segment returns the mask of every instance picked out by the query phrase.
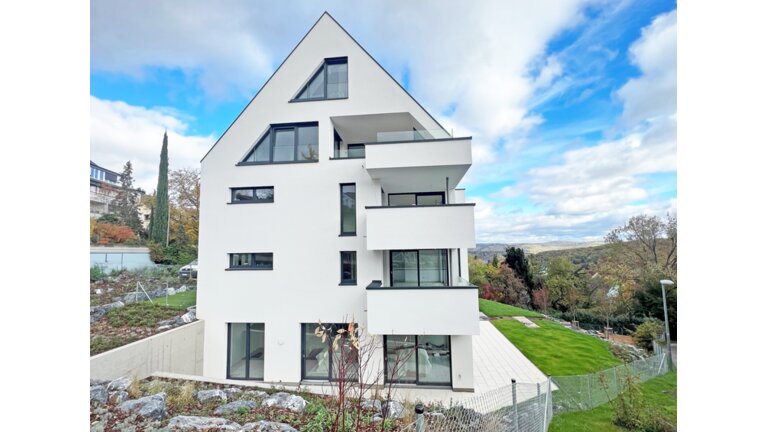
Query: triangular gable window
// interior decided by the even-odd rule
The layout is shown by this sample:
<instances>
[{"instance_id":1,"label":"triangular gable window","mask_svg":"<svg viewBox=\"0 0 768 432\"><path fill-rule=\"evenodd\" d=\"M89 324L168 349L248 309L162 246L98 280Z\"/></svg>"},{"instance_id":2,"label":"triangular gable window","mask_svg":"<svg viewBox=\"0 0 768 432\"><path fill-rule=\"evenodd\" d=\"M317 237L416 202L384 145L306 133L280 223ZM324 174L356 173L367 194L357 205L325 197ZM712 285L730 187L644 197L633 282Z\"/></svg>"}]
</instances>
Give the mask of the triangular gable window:
<instances>
[{"instance_id":1,"label":"triangular gable window","mask_svg":"<svg viewBox=\"0 0 768 432\"><path fill-rule=\"evenodd\" d=\"M302 101L321 100L345 98L348 96L348 72L347 57L325 59L321 66L312 77L299 92L293 101Z\"/></svg>"}]
</instances>

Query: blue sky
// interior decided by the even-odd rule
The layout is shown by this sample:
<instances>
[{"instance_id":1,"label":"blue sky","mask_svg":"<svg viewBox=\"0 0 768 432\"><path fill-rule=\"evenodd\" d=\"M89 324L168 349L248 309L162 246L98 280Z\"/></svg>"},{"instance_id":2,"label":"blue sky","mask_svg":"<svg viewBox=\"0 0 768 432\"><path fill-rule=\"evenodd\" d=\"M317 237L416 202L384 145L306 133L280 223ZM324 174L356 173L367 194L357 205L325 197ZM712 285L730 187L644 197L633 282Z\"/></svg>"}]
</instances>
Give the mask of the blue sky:
<instances>
[{"instance_id":1,"label":"blue sky","mask_svg":"<svg viewBox=\"0 0 768 432\"><path fill-rule=\"evenodd\" d=\"M182 8L172 1L106 1L91 4L91 156L94 161L117 171L129 158L135 165L138 184L151 192L156 181L157 159L164 129L169 130L171 168L198 167L200 159L325 9L330 13L449 130L473 136L473 166L464 181L469 200L476 202L476 229L479 242L524 242L599 240L611 229L635 214L663 214L676 211L677 182L676 167L676 3L668 1L512 1L492 2L426 1L417 3L332 1L328 2L288 1L269 4L233 0L213 3L196 2Z\"/></svg>"}]
</instances>

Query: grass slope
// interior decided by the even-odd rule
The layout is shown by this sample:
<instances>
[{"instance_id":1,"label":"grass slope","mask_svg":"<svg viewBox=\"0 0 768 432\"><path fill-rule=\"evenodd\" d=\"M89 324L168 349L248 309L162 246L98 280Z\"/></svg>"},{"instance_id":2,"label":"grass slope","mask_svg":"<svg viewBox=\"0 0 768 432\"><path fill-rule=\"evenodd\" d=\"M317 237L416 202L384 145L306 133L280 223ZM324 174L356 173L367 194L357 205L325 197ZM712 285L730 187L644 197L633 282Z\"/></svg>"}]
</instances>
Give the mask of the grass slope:
<instances>
[{"instance_id":1,"label":"grass slope","mask_svg":"<svg viewBox=\"0 0 768 432\"><path fill-rule=\"evenodd\" d=\"M548 431L553 432L589 432L593 431L622 432L626 430L614 424L612 420L613 414L612 405L608 403L588 411L566 413L554 417ZM677 408L677 387L676 372L671 372L641 384L643 398L647 405L659 409L676 424Z\"/></svg>"},{"instance_id":2,"label":"grass slope","mask_svg":"<svg viewBox=\"0 0 768 432\"><path fill-rule=\"evenodd\" d=\"M196 290L190 290L192 291L187 291L168 296L168 306L179 309L185 309L196 304ZM165 305L165 300L164 296L156 299L152 299L157 303L161 305Z\"/></svg>"},{"instance_id":3,"label":"grass slope","mask_svg":"<svg viewBox=\"0 0 768 432\"><path fill-rule=\"evenodd\" d=\"M558 324L544 319L533 319L541 328L527 328L522 324L514 320L498 320L492 321L493 325L545 374L555 376L588 374L618 365L623 363L611 353L608 343L597 338L573 331Z\"/></svg>"},{"instance_id":4,"label":"grass slope","mask_svg":"<svg viewBox=\"0 0 768 432\"><path fill-rule=\"evenodd\" d=\"M481 312L490 317L522 316L527 317L541 317L542 315L536 312L521 308L505 304L483 299L479 299L479 307Z\"/></svg>"}]
</instances>

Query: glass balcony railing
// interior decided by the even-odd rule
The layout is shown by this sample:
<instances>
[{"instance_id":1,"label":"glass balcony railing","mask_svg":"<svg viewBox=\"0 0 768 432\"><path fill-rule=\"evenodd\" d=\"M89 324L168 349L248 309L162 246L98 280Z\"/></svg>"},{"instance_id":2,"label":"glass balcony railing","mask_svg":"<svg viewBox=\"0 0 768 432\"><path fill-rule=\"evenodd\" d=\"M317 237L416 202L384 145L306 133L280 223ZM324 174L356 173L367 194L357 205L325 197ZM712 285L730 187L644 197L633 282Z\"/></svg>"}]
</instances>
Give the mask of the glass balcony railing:
<instances>
[{"instance_id":1,"label":"glass balcony railing","mask_svg":"<svg viewBox=\"0 0 768 432\"><path fill-rule=\"evenodd\" d=\"M452 138L452 136L442 129L424 130L414 130L406 131L400 131L378 132L376 142L388 142L411 141L416 141L438 139L445 139Z\"/></svg>"}]
</instances>

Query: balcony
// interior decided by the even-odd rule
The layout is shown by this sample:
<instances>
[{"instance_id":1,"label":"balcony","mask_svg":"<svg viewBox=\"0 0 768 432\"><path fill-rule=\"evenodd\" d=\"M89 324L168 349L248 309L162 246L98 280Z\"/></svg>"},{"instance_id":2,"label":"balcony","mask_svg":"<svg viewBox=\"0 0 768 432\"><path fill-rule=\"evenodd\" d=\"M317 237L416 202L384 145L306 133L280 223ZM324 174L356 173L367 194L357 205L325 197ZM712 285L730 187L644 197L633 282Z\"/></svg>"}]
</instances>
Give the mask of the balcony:
<instances>
[{"instance_id":1,"label":"balcony","mask_svg":"<svg viewBox=\"0 0 768 432\"><path fill-rule=\"evenodd\" d=\"M439 287L383 287L380 281L374 281L366 288L367 300L367 331L372 334L389 335L395 334L406 335L479 335L479 311L477 287L458 277L455 286Z\"/></svg>"},{"instance_id":2,"label":"balcony","mask_svg":"<svg viewBox=\"0 0 768 432\"><path fill-rule=\"evenodd\" d=\"M366 206L367 242L367 250L423 249L475 248L474 203L464 204L430 205L426 206Z\"/></svg>"},{"instance_id":3,"label":"balcony","mask_svg":"<svg viewBox=\"0 0 768 432\"><path fill-rule=\"evenodd\" d=\"M433 138L428 138L428 131L412 131L410 132L398 132L380 133L376 142L366 143L365 167L372 179L381 181L381 186L386 190L394 191L431 190L439 190L454 189L472 164L471 151L471 137L455 138L448 136Z\"/></svg>"}]
</instances>

